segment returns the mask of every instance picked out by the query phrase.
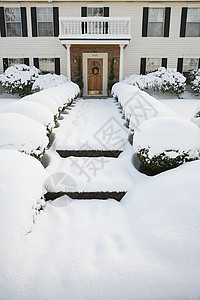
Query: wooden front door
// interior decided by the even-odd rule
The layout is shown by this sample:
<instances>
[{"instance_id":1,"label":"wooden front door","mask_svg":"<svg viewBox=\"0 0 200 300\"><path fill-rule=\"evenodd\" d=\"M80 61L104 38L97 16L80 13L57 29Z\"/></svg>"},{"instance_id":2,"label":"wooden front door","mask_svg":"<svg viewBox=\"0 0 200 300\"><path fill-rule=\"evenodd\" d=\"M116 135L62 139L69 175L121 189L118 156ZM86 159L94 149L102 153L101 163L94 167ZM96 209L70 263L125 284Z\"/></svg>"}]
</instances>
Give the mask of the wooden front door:
<instances>
[{"instance_id":1,"label":"wooden front door","mask_svg":"<svg viewBox=\"0 0 200 300\"><path fill-rule=\"evenodd\" d=\"M88 94L103 94L103 59L88 59Z\"/></svg>"}]
</instances>

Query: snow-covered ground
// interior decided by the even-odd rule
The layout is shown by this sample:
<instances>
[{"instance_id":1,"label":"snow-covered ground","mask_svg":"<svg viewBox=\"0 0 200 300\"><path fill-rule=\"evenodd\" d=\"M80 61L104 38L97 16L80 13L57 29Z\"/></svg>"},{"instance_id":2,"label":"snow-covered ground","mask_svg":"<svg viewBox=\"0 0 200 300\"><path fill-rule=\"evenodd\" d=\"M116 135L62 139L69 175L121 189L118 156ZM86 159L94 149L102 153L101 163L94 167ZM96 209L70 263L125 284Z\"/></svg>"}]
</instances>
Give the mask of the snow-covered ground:
<instances>
[{"instance_id":1,"label":"snow-covered ground","mask_svg":"<svg viewBox=\"0 0 200 300\"><path fill-rule=\"evenodd\" d=\"M46 168L47 176L47 183L52 174L65 174L69 180L74 180L75 187L80 187L78 180L81 175L73 171L66 160L59 157L55 150L61 147L66 150L76 146L76 150L88 148L110 149L114 140L105 143L101 133L109 133L108 129L119 134L123 143L124 152L116 160L116 164L109 162L104 169L97 171L100 187L112 185L115 189L124 184L128 191L120 203L113 200L71 200L66 195L54 201L47 202L45 210L37 218L36 223L32 227L32 232L17 240L8 239L10 251L5 252L6 247L2 247L0 254L0 298L11 300L42 299L76 300L80 299L89 300L111 300L160 299L173 300L200 299L200 223L199 219L200 209L199 195L200 191L200 161L195 161L152 177L139 173L132 164L133 154L133 147L123 139L128 136L128 130L123 125L124 121L113 100L77 100L74 105L66 110L59 121L60 127L53 130L56 135L55 142L47 153L51 164ZM198 100L188 100L188 104L182 99L171 100L162 100L163 104L174 102L170 109L176 108L176 112L186 118L192 117ZM24 181L28 180L28 170L24 171L19 168L14 178L16 189L22 172ZM29 182L32 191L35 185L38 190L38 195L41 188L37 178L36 183ZM96 188L91 181L87 183L89 189ZM7 100L0 101L0 111ZM120 165L124 173L120 174ZM12 189L8 197L11 199ZM187 104L187 114L184 110ZM98 184L97 178L94 184Z\"/></svg>"}]
</instances>

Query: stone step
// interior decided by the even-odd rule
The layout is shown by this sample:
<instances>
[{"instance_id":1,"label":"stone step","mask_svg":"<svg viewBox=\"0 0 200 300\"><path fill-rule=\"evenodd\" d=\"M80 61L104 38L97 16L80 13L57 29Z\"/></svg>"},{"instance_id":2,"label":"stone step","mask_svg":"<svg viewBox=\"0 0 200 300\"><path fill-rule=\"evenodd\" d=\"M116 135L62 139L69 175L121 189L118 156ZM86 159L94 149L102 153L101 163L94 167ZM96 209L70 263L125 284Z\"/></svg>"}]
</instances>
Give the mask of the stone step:
<instances>
[{"instance_id":1,"label":"stone step","mask_svg":"<svg viewBox=\"0 0 200 300\"><path fill-rule=\"evenodd\" d=\"M63 158L67 158L71 156L76 157L111 157L116 158L123 152L120 150L56 150L57 153Z\"/></svg>"},{"instance_id":2,"label":"stone step","mask_svg":"<svg viewBox=\"0 0 200 300\"><path fill-rule=\"evenodd\" d=\"M47 192L45 195L45 201L54 200L65 195L66 195L72 199L81 200L101 200L114 199L119 202L123 198L126 193L126 191L116 192L115 191L109 192L104 192L101 191L97 192Z\"/></svg>"}]
</instances>

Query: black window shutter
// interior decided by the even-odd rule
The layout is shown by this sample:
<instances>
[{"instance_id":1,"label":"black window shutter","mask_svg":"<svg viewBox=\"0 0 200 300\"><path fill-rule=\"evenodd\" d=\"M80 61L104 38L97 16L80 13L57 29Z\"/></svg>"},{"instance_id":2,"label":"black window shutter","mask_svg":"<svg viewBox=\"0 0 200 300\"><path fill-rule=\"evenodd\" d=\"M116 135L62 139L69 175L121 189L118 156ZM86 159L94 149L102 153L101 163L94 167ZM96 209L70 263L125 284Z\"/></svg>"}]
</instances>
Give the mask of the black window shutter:
<instances>
[{"instance_id":1,"label":"black window shutter","mask_svg":"<svg viewBox=\"0 0 200 300\"><path fill-rule=\"evenodd\" d=\"M198 68L199 70L200 68L200 59L199 57Z\"/></svg>"},{"instance_id":2,"label":"black window shutter","mask_svg":"<svg viewBox=\"0 0 200 300\"><path fill-rule=\"evenodd\" d=\"M22 35L23 37L27 37L28 36L27 25L27 20L26 7L21 7L21 13L22 29Z\"/></svg>"},{"instance_id":3,"label":"black window shutter","mask_svg":"<svg viewBox=\"0 0 200 300\"><path fill-rule=\"evenodd\" d=\"M0 7L0 25L1 37L6 37L5 21L4 11L4 7Z\"/></svg>"},{"instance_id":4,"label":"black window shutter","mask_svg":"<svg viewBox=\"0 0 200 300\"><path fill-rule=\"evenodd\" d=\"M3 58L3 67L4 73L5 71L8 67L8 58Z\"/></svg>"},{"instance_id":5,"label":"black window shutter","mask_svg":"<svg viewBox=\"0 0 200 300\"><path fill-rule=\"evenodd\" d=\"M39 58L33 58L33 62L35 67L39 69Z\"/></svg>"},{"instance_id":6,"label":"black window shutter","mask_svg":"<svg viewBox=\"0 0 200 300\"><path fill-rule=\"evenodd\" d=\"M167 67L167 58L162 58L162 67L168 68Z\"/></svg>"},{"instance_id":7,"label":"black window shutter","mask_svg":"<svg viewBox=\"0 0 200 300\"><path fill-rule=\"evenodd\" d=\"M87 7L81 7L81 17L87 17ZM86 22L82 22L82 34L87 33L87 23Z\"/></svg>"},{"instance_id":8,"label":"black window shutter","mask_svg":"<svg viewBox=\"0 0 200 300\"><path fill-rule=\"evenodd\" d=\"M186 7L182 7L181 22L180 33L180 37L185 37L186 29L187 16L187 12L188 8Z\"/></svg>"},{"instance_id":9,"label":"black window shutter","mask_svg":"<svg viewBox=\"0 0 200 300\"><path fill-rule=\"evenodd\" d=\"M109 17L109 7L104 7L104 17Z\"/></svg>"},{"instance_id":10,"label":"black window shutter","mask_svg":"<svg viewBox=\"0 0 200 300\"><path fill-rule=\"evenodd\" d=\"M56 38L59 34L59 8L57 7L53 7L53 13L54 29L54 35Z\"/></svg>"},{"instance_id":11,"label":"black window shutter","mask_svg":"<svg viewBox=\"0 0 200 300\"><path fill-rule=\"evenodd\" d=\"M81 7L81 17L87 17L87 7Z\"/></svg>"},{"instance_id":12,"label":"black window shutter","mask_svg":"<svg viewBox=\"0 0 200 300\"><path fill-rule=\"evenodd\" d=\"M55 74L60 75L60 58L55 58Z\"/></svg>"},{"instance_id":13,"label":"black window shutter","mask_svg":"<svg viewBox=\"0 0 200 300\"><path fill-rule=\"evenodd\" d=\"M165 10L165 16L164 31L164 37L169 37L170 21L171 12L171 8L170 7L166 7Z\"/></svg>"},{"instance_id":14,"label":"black window shutter","mask_svg":"<svg viewBox=\"0 0 200 300\"><path fill-rule=\"evenodd\" d=\"M140 74L145 75L146 71L146 58L141 58L140 70Z\"/></svg>"},{"instance_id":15,"label":"black window shutter","mask_svg":"<svg viewBox=\"0 0 200 300\"><path fill-rule=\"evenodd\" d=\"M33 37L37 37L37 18L36 7L31 7L31 17L32 31L32 35Z\"/></svg>"},{"instance_id":16,"label":"black window shutter","mask_svg":"<svg viewBox=\"0 0 200 300\"><path fill-rule=\"evenodd\" d=\"M28 67L29 65L29 58L24 58L23 61L24 59L24 65L25 63Z\"/></svg>"},{"instance_id":17,"label":"black window shutter","mask_svg":"<svg viewBox=\"0 0 200 300\"><path fill-rule=\"evenodd\" d=\"M147 7L143 7L143 14L142 29L142 37L147 37L148 29L148 22L149 8Z\"/></svg>"},{"instance_id":18,"label":"black window shutter","mask_svg":"<svg viewBox=\"0 0 200 300\"><path fill-rule=\"evenodd\" d=\"M182 73L183 67L183 58L178 58L177 69L178 72Z\"/></svg>"}]
</instances>

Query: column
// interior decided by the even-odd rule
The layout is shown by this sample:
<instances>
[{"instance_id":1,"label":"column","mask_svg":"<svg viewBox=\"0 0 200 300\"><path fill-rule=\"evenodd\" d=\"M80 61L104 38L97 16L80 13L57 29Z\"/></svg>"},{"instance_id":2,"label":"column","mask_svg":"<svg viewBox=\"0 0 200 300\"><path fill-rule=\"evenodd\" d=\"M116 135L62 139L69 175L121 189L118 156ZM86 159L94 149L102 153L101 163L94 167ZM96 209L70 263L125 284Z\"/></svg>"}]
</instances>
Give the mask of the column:
<instances>
[{"instance_id":1,"label":"column","mask_svg":"<svg viewBox=\"0 0 200 300\"><path fill-rule=\"evenodd\" d=\"M123 79L123 59L124 49L124 45L120 45L120 60L119 75L119 81L122 81Z\"/></svg>"},{"instance_id":2,"label":"column","mask_svg":"<svg viewBox=\"0 0 200 300\"><path fill-rule=\"evenodd\" d=\"M70 49L71 45L69 44L66 45L67 51L67 76L69 79L70 81L71 79L71 71L70 56Z\"/></svg>"}]
</instances>

